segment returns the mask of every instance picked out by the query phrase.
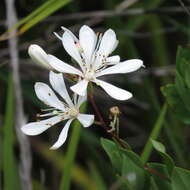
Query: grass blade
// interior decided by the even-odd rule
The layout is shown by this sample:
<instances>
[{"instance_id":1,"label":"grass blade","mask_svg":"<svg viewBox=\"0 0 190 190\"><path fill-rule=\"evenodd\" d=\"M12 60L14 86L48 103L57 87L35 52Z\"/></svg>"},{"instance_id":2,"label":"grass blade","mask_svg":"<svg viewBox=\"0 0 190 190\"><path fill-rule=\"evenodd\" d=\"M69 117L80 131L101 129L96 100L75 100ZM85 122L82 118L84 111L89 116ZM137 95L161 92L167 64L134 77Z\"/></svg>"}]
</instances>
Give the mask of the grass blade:
<instances>
[{"instance_id":1,"label":"grass blade","mask_svg":"<svg viewBox=\"0 0 190 190\"><path fill-rule=\"evenodd\" d=\"M52 1L54 2L50 4L46 9L41 12L27 23L23 26L21 28L18 32L20 34L24 33L25 32L36 24L40 22L42 20L47 17L51 14L67 4L68 2L69 4L70 0L60 0L56 1Z\"/></svg>"},{"instance_id":2,"label":"grass blade","mask_svg":"<svg viewBox=\"0 0 190 190\"><path fill-rule=\"evenodd\" d=\"M141 159L144 164L148 161L149 158L153 148L151 141L151 139L156 140L160 133L162 127L165 120L165 116L167 111L167 104L164 104L163 108L161 110L158 118L154 126L149 138L141 155Z\"/></svg>"},{"instance_id":3,"label":"grass blade","mask_svg":"<svg viewBox=\"0 0 190 190\"><path fill-rule=\"evenodd\" d=\"M18 169L15 162L14 155L13 147L14 141L14 135L13 131L14 131L13 127L14 123L14 99L13 84L11 75L9 76L8 87L7 100L6 104L6 108L5 119L3 129L4 134L3 143L3 164L4 186L4 190L10 190L12 189L17 190L21 189L21 187L19 183Z\"/></svg>"}]
</instances>

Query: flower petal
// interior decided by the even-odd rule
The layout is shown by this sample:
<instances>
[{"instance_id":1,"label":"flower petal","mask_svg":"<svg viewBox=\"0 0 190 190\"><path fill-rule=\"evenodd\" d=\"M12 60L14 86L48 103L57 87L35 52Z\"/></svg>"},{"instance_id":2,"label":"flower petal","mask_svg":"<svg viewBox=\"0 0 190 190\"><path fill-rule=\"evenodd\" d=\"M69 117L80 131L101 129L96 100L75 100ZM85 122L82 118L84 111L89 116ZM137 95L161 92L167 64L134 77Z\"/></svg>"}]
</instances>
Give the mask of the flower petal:
<instances>
[{"instance_id":1,"label":"flower petal","mask_svg":"<svg viewBox=\"0 0 190 190\"><path fill-rule=\"evenodd\" d=\"M101 54L105 55L106 57L113 52L116 47L118 43L118 41L117 41L115 32L111 29L108 29L104 34L102 38L100 46L98 52Z\"/></svg>"},{"instance_id":2,"label":"flower petal","mask_svg":"<svg viewBox=\"0 0 190 190\"><path fill-rule=\"evenodd\" d=\"M143 61L139 59L130 59L132 60L128 60L117 64L108 68L103 70L100 72L96 74L96 77L104 75L112 74L125 73L129 73L137 70L138 69L142 66L143 66Z\"/></svg>"},{"instance_id":3,"label":"flower petal","mask_svg":"<svg viewBox=\"0 0 190 190\"><path fill-rule=\"evenodd\" d=\"M76 84L71 87L69 88L76 93L81 96L85 96L87 90L88 82L87 80L82 80L80 81Z\"/></svg>"},{"instance_id":4,"label":"flower petal","mask_svg":"<svg viewBox=\"0 0 190 190\"><path fill-rule=\"evenodd\" d=\"M48 60L50 65L56 70L60 72L66 73L80 75L78 76L83 76L82 72L79 70L68 64L67 64L59 59L52 55L48 55Z\"/></svg>"},{"instance_id":5,"label":"flower petal","mask_svg":"<svg viewBox=\"0 0 190 190\"><path fill-rule=\"evenodd\" d=\"M116 55L115 56L111 56L106 59L106 63L109 65L113 65L119 63L120 61L120 56Z\"/></svg>"},{"instance_id":6,"label":"flower petal","mask_svg":"<svg viewBox=\"0 0 190 190\"><path fill-rule=\"evenodd\" d=\"M21 128L22 132L27 135L32 135L30 136L38 135L42 133L49 128L57 123L59 123L61 121L63 116L54 116L54 117L44 120L37 122L32 122L27 124L22 127Z\"/></svg>"},{"instance_id":7,"label":"flower petal","mask_svg":"<svg viewBox=\"0 0 190 190\"><path fill-rule=\"evenodd\" d=\"M83 26L82 26L79 32L79 36L80 44L83 50L85 55L86 63L89 63L93 52L94 51L97 39L97 37L93 30L89 27L85 25Z\"/></svg>"},{"instance_id":8,"label":"flower petal","mask_svg":"<svg viewBox=\"0 0 190 190\"><path fill-rule=\"evenodd\" d=\"M80 65L81 69L83 69L82 65L82 61L81 57L79 53L79 50L73 38L68 31L65 31L62 37L62 42L65 49L70 56L74 58L72 59L76 59L74 60Z\"/></svg>"},{"instance_id":9,"label":"flower petal","mask_svg":"<svg viewBox=\"0 0 190 190\"><path fill-rule=\"evenodd\" d=\"M109 95L115 99L120 100L126 100L131 98L132 96L133 95L129 92L123 89L117 87L101 80L96 79L94 82L98 85L102 87Z\"/></svg>"},{"instance_id":10,"label":"flower petal","mask_svg":"<svg viewBox=\"0 0 190 190\"><path fill-rule=\"evenodd\" d=\"M87 93L83 96L78 96L77 107L77 108L81 108L80 107L87 99Z\"/></svg>"},{"instance_id":11,"label":"flower petal","mask_svg":"<svg viewBox=\"0 0 190 190\"><path fill-rule=\"evenodd\" d=\"M92 125L94 121L94 115L86 114L82 114L80 112L77 118L83 126L84 127L88 127Z\"/></svg>"},{"instance_id":12,"label":"flower petal","mask_svg":"<svg viewBox=\"0 0 190 190\"><path fill-rule=\"evenodd\" d=\"M63 111L65 110L63 103L59 100L53 91L47 84L39 82L38 81L35 85L35 91L37 96L41 101L45 103L45 104Z\"/></svg>"},{"instance_id":13,"label":"flower petal","mask_svg":"<svg viewBox=\"0 0 190 190\"><path fill-rule=\"evenodd\" d=\"M61 146L63 145L66 140L68 133L69 128L71 123L73 120L74 119L70 119L70 121L69 119L63 128L59 136L57 141L55 143L50 149L53 150L57 149Z\"/></svg>"},{"instance_id":14,"label":"flower petal","mask_svg":"<svg viewBox=\"0 0 190 190\"><path fill-rule=\"evenodd\" d=\"M68 29L67 28L62 26L61 28L66 32L66 31L71 35L75 42L79 42L79 41L75 35Z\"/></svg>"},{"instance_id":15,"label":"flower petal","mask_svg":"<svg viewBox=\"0 0 190 190\"><path fill-rule=\"evenodd\" d=\"M28 53L34 62L39 64L48 69L51 69L51 66L49 65L46 52L39 46L35 44L31 44L33 45L30 45L28 49Z\"/></svg>"},{"instance_id":16,"label":"flower petal","mask_svg":"<svg viewBox=\"0 0 190 190\"><path fill-rule=\"evenodd\" d=\"M55 91L65 100L68 105L73 106L74 106L72 101L67 91L63 77L63 76L60 72L59 74L55 73L52 71L50 71L49 75L49 79L52 86Z\"/></svg>"}]
</instances>

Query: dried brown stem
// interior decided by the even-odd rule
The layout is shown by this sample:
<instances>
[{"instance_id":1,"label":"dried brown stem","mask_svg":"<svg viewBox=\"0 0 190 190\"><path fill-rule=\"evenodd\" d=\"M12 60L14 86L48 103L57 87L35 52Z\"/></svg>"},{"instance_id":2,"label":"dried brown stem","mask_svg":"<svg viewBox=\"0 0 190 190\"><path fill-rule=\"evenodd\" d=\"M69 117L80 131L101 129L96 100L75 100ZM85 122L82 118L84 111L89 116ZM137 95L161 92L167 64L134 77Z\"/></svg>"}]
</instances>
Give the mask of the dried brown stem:
<instances>
[{"instance_id":1,"label":"dried brown stem","mask_svg":"<svg viewBox=\"0 0 190 190\"><path fill-rule=\"evenodd\" d=\"M111 135L111 138L115 141L123 148L127 150L130 148L125 144L124 143L117 135L115 132L116 131L108 132L110 129L105 122L95 102L93 94L92 93L88 95L90 103L91 103L93 107L100 122L102 126L105 130L110 137Z\"/></svg>"}]
</instances>

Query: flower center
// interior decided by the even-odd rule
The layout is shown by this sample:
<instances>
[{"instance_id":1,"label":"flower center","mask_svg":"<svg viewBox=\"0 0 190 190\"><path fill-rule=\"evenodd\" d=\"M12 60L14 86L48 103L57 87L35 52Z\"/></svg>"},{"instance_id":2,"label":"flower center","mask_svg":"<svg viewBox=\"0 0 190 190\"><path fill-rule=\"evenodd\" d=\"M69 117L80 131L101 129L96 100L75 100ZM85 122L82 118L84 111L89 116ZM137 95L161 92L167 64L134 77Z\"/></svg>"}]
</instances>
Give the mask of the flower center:
<instances>
[{"instance_id":1,"label":"flower center","mask_svg":"<svg viewBox=\"0 0 190 190\"><path fill-rule=\"evenodd\" d=\"M77 117L77 116L79 112L79 110L73 107L74 108L70 108L68 112L71 117Z\"/></svg>"},{"instance_id":2,"label":"flower center","mask_svg":"<svg viewBox=\"0 0 190 190\"><path fill-rule=\"evenodd\" d=\"M89 81L94 79L94 74L95 74L94 70L87 70L85 74L85 77L84 78Z\"/></svg>"}]
</instances>

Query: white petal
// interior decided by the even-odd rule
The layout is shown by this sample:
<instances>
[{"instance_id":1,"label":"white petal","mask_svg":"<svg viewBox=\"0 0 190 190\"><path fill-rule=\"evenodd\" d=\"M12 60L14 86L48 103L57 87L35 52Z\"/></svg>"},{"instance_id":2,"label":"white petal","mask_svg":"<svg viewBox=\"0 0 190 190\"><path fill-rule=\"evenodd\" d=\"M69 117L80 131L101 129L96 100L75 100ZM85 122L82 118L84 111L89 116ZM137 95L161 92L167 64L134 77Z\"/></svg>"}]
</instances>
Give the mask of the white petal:
<instances>
[{"instance_id":1,"label":"white petal","mask_svg":"<svg viewBox=\"0 0 190 190\"><path fill-rule=\"evenodd\" d=\"M47 85L45 83L37 82L35 85L35 91L38 98L47 105L52 106L50 107L54 107L60 110L65 110L63 103L59 100L51 88Z\"/></svg>"},{"instance_id":2,"label":"white petal","mask_svg":"<svg viewBox=\"0 0 190 190\"><path fill-rule=\"evenodd\" d=\"M34 62L39 64L48 69L52 69L48 62L47 55L45 51L39 46L35 44L33 44L29 46L28 51L28 52L30 56Z\"/></svg>"},{"instance_id":3,"label":"white petal","mask_svg":"<svg viewBox=\"0 0 190 190\"><path fill-rule=\"evenodd\" d=\"M75 35L68 29L62 26L61 28L65 31L67 31L73 38L75 42L79 42L79 41Z\"/></svg>"},{"instance_id":4,"label":"white petal","mask_svg":"<svg viewBox=\"0 0 190 190\"><path fill-rule=\"evenodd\" d=\"M72 91L76 93L81 96L85 96L87 90L88 82L87 80L82 80L80 81L76 84L71 87L70 87Z\"/></svg>"},{"instance_id":5,"label":"white petal","mask_svg":"<svg viewBox=\"0 0 190 190\"><path fill-rule=\"evenodd\" d=\"M123 89L117 87L106 82L96 79L94 82L98 85L102 87L109 95L115 99L120 100L126 100L131 98L132 96L133 95L129 92Z\"/></svg>"},{"instance_id":6,"label":"white petal","mask_svg":"<svg viewBox=\"0 0 190 190\"><path fill-rule=\"evenodd\" d=\"M88 127L92 125L94 121L94 115L84 114L79 113L79 114L77 118L83 126L84 127Z\"/></svg>"},{"instance_id":7,"label":"white petal","mask_svg":"<svg viewBox=\"0 0 190 190\"><path fill-rule=\"evenodd\" d=\"M67 91L63 77L63 76L60 72L59 74L55 73L52 71L50 71L49 75L49 79L52 86L57 93L65 100L68 105L73 106L74 106L72 101L71 100L71 99Z\"/></svg>"},{"instance_id":8,"label":"white petal","mask_svg":"<svg viewBox=\"0 0 190 190\"><path fill-rule=\"evenodd\" d=\"M103 36L101 42L99 49L98 53L99 51L99 53L104 55L107 56L113 52L113 51L116 47L118 43L118 41L117 41L115 32L111 29L110 29L106 31Z\"/></svg>"},{"instance_id":9,"label":"white petal","mask_svg":"<svg viewBox=\"0 0 190 190\"><path fill-rule=\"evenodd\" d=\"M65 31L62 37L62 42L65 49L70 56L74 58L72 59L75 59L82 69L82 60L79 53L79 50L73 38L67 30L66 33Z\"/></svg>"},{"instance_id":10,"label":"white petal","mask_svg":"<svg viewBox=\"0 0 190 190\"><path fill-rule=\"evenodd\" d=\"M119 63L120 61L120 56L116 55L115 56L111 56L106 59L106 63L109 65L113 65Z\"/></svg>"},{"instance_id":11,"label":"white petal","mask_svg":"<svg viewBox=\"0 0 190 190\"><path fill-rule=\"evenodd\" d=\"M62 116L57 116L44 120L37 122L32 122L25 125L21 128L22 132L27 135L31 135L32 136L41 134L43 132L49 128L62 120Z\"/></svg>"},{"instance_id":12,"label":"white petal","mask_svg":"<svg viewBox=\"0 0 190 190\"><path fill-rule=\"evenodd\" d=\"M61 146L63 145L67 138L68 132L70 125L73 120L71 118L70 121L69 119L63 128L59 136L57 141L56 142L50 149L53 150L57 149Z\"/></svg>"},{"instance_id":13,"label":"white petal","mask_svg":"<svg viewBox=\"0 0 190 190\"><path fill-rule=\"evenodd\" d=\"M52 55L48 55L48 60L50 65L56 70L60 72L66 73L80 75L78 76L83 76L82 72L79 70L75 68L68 64L67 64L59 59Z\"/></svg>"},{"instance_id":14,"label":"white petal","mask_svg":"<svg viewBox=\"0 0 190 190\"><path fill-rule=\"evenodd\" d=\"M53 32L56 37L61 40L62 40L62 37L58 34L55 32Z\"/></svg>"},{"instance_id":15,"label":"white petal","mask_svg":"<svg viewBox=\"0 0 190 190\"><path fill-rule=\"evenodd\" d=\"M86 63L89 63L93 52L94 51L97 39L97 37L93 30L89 27L85 25L83 26L82 26L79 32L79 36L80 44L84 52L86 60Z\"/></svg>"},{"instance_id":16,"label":"white petal","mask_svg":"<svg viewBox=\"0 0 190 190\"><path fill-rule=\"evenodd\" d=\"M103 70L100 72L96 74L96 77L109 74L127 73L129 73L135 71L141 67L142 65L143 67L143 61L139 59L130 59L132 60L128 60L117 64L108 68Z\"/></svg>"},{"instance_id":17,"label":"white petal","mask_svg":"<svg viewBox=\"0 0 190 190\"><path fill-rule=\"evenodd\" d=\"M81 108L80 107L87 99L87 94L86 92L85 96L78 96L77 108Z\"/></svg>"}]
</instances>

